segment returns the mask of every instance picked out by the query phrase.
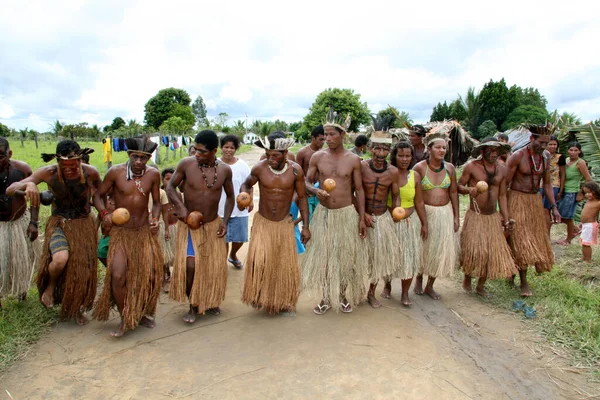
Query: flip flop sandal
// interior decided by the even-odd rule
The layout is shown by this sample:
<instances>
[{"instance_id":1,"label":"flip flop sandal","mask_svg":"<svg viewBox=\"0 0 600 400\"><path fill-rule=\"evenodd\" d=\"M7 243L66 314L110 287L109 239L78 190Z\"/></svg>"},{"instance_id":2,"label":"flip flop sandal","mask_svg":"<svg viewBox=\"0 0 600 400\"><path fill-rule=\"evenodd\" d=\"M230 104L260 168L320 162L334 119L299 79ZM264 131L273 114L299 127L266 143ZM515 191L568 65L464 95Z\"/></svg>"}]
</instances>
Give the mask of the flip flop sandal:
<instances>
[{"instance_id":1,"label":"flip flop sandal","mask_svg":"<svg viewBox=\"0 0 600 400\"><path fill-rule=\"evenodd\" d=\"M329 304L322 304L324 305L318 304L316 308L314 309L313 310L314 313L318 315L322 315L326 313L331 307ZM318 311L317 309L318 307Z\"/></svg>"},{"instance_id":2,"label":"flip flop sandal","mask_svg":"<svg viewBox=\"0 0 600 400\"><path fill-rule=\"evenodd\" d=\"M206 313L216 316L219 316L221 313L220 309L216 308L213 308L206 310Z\"/></svg>"},{"instance_id":3,"label":"flip flop sandal","mask_svg":"<svg viewBox=\"0 0 600 400\"><path fill-rule=\"evenodd\" d=\"M340 311L344 313L351 313L353 310L350 305L349 303L341 303L340 306Z\"/></svg>"},{"instance_id":4,"label":"flip flop sandal","mask_svg":"<svg viewBox=\"0 0 600 400\"><path fill-rule=\"evenodd\" d=\"M236 261L231 258L228 258L228 262L232 264L236 269L242 269L243 267L243 265L241 261L239 260Z\"/></svg>"}]
</instances>

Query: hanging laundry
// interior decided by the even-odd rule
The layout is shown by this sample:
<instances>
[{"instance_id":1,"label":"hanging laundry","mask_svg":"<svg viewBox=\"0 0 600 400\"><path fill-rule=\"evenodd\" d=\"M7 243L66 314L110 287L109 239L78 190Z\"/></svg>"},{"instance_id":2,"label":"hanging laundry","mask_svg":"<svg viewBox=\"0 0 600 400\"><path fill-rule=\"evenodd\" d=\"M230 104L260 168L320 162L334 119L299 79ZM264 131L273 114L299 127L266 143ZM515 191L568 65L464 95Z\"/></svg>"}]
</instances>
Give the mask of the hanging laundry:
<instances>
[{"instance_id":1,"label":"hanging laundry","mask_svg":"<svg viewBox=\"0 0 600 400\"><path fill-rule=\"evenodd\" d=\"M117 138L113 138L113 147L114 151L118 152L121 151L120 148L119 143L119 139Z\"/></svg>"}]
</instances>

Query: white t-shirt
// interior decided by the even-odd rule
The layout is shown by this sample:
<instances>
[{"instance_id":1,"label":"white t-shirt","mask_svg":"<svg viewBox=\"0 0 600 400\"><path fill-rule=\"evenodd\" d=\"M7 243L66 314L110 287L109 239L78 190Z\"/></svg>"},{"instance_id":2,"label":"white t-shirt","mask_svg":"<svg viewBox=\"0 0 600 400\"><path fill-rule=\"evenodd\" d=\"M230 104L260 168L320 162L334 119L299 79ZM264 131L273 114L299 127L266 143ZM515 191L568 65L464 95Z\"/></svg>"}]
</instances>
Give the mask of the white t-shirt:
<instances>
[{"instance_id":1,"label":"white t-shirt","mask_svg":"<svg viewBox=\"0 0 600 400\"><path fill-rule=\"evenodd\" d=\"M234 198L238 198L237 197L240 191L241 186L245 181L250 174L251 170L247 163L238 157L237 163L228 166L232 169L232 178L234 193ZM225 191L222 190L221 198L219 204L218 214L222 219L224 216L224 211L226 199ZM242 211L238 209L236 204L235 204L232 212L231 217L244 217L249 215L248 210L246 209ZM219 158L220 162L222 160Z\"/></svg>"}]
</instances>

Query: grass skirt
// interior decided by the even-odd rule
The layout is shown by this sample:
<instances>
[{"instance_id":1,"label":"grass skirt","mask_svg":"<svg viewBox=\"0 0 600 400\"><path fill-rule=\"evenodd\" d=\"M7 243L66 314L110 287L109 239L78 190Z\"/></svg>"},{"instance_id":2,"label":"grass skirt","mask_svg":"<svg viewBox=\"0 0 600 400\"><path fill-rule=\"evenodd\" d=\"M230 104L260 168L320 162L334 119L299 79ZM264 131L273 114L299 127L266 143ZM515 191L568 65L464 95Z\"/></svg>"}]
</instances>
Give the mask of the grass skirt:
<instances>
[{"instance_id":1,"label":"grass skirt","mask_svg":"<svg viewBox=\"0 0 600 400\"><path fill-rule=\"evenodd\" d=\"M421 237L421 222L416 212L416 210L406 219L395 224L396 233L398 240L399 256L396 265L396 269L391 276L393 278L399 278L404 280L413 278L417 273L419 268L422 264L423 258L423 241Z\"/></svg>"},{"instance_id":2,"label":"grass skirt","mask_svg":"<svg viewBox=\"0 0 600 400\"><path fill-rule=\"evenodd\" d=\"M460 245L459 240L459 234L454 231L454 216L451 202L444 206L437 206L425 205L428 224L428 238L423 245L423 261L421 270L419 272L432 278L447 277L451 275L459 262Z\"/></svg>"},{"instance_id":3,"label":"grass skirt","mask_svg":"<svg viewBox=\"0 0 600 400\"><path fill-rule=\"evenodd\" d=\"M101 321L109 320L110 310L115 303L112 291L112 277L113 261L118 252L122 252L126 260L126 279L125 284L126 292L124 306L121 314L125 329L132 330L136 328L143 316L154 316L161 288L163 276L163 258L157 236L151 233L149 225L136 228L123 228L112 226L110 233L110 242L103 290L94 308L93 317Z\"/></svg>"},{"instance_id":4,"label":"grass skirt","mask_svg":"<svg viewBox=\"0 0 600 400\"><path fill-rule=\"evenodd\" d=\"M264 308L267 313L274 314L283 311L294 311L299 297L299 268L293 220L290 216L279 222L270 221L257 213L254 216L249 247L245 264L245 277L242 302L251 306Z\"/></svg>"},{"instance_id":5,"label":"grass skirt","mask_svg":"<svg viewBox=\"0 0 600 400\"><path fill-rule=\"evenodd\" d=\"M0 298L9 295L17 296L28 292L35 267L39 261L40 251L40 241L37 239L31 243L27 235L30 219L30 214L28 209L21 217L14 221L0 222Z\"/></svg>"},{"instance_id":6,"label":"grass skirt","mask_svg":"<svg viewBox=\"0 0 600 400\"><path fill-rule=\"evenodd\" d=\"M190 305L198 307L199 314L204 314L206 310L220 306L225 297L228 271L227 260L227 250L224 238L217 237L217 232L222 222L218 216L214 221L205 224L197 230L190 230L186 224L180 221L177 224L177 243L172 280L169 297L175 301L186 302L186 267L188 240L188 231L190 232L195 252L195 268L194 279L189 299Z\"/></svg>"},{"instance_id":7,"label":"grass skirt","mask_svg":"<svg viewBox=\"0 0 600 400\"><path fill-rule=\"evenodd\" d=\"M466 213L461 233L461 263L464 274L475 277L491 279L508 278L518 272L514 264L510 250L505 238L500 214L496 212L490 215L479 214L469 209Z\"/></svg>"},{"instance_id":8,"label":"grass skirt","mask_svg":"<svg viewBox=\"0 0 600 400\"><path fill-rule=\"evenodd\" d=\"M311 231L311 240L307 243L306 251L301 258L301 264L303 279L303 288L320 292L334 309L338 311L343 295L352 306L359 304L366 297L366 287L369 270L366 243L360 238L358 230L360 217L352 205L339 209L328 209L320 204L316 207L310 227Z\"/></svg>"},{"instance_id":9,"label":"grass skirt","mask_svg":"<svg viewBox=\"0 0 600 400\"><path fill-rule=\"evenodd\" d=\"M49 284L49 265L51 261L50 244L50 239L56 227L61 227L69 244L69 259L57 281L54 293L54 304L61 304L60 319L73 319L79 311L88 311L92 308L96 294L97 278L97 247L98 237L95 222L95 218L90 215L87 217L69 220L58 216L49 217L45 231L45 238L40 262L40 266L36 280L40 299Z\"/></svg>"},{"instance_id":10,"label":"grass skirt","mask_svg":"<svg viewBox=\"0 0 600 400\"><path fill-rule=\"evenodd\" d=\"M167 241L165 238L165 223L161 220L159 224L159 234L158 239L163 253L164 263L165 265L172 266L174 261L174 257L176 244L176 224L168 226L170 240Z\"/></svg>"},{"instance_id":11,"label":"grass skirt","mask_svg":"<svg viewBox=\"0 0 600 400\"><path fill-rule=\"evenodd\" d=\"M508 190L508 205L510 218L515 220L514 230L509 237L509 243L516 266L521 269L526 269L528 265L535 265L537 273L551 271L554 260L554 254L551 245L549 234L545 223L547 216L544 210L541 196L539 193L531 194L521 192L514 190Z\"/></svg>"},{"instance_id":12,"label":"grass skirt","mask_svg":"<svg viewBox=\"0 0 600 400\"><path fill-rule=\"evenodd\" d=\"M395 225L390 213L386 212L379 216L373 216L374 226L367 230L366 244L368 248L369 278L371 283L377 283L379 280L392 275L397 268L399 260L399 245Z\"/></svg>"}]
</instances>

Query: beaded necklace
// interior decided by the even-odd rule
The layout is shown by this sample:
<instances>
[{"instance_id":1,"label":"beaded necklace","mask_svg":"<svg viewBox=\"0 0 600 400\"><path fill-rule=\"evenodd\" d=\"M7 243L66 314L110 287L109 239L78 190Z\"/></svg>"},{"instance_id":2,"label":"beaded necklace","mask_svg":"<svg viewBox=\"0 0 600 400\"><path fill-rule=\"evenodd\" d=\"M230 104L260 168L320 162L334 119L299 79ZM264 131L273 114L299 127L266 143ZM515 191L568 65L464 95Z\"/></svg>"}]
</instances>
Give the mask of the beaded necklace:
<instances>
[{"instance_id":1,"label":"beaded necklace","mask_svg":"<svg viewBox=\"0 0 600 400\"><path fill-rule=\"evenodd\" d=\"M201 172L207 188L209 188L209 189L213 187L217 181L218 177L217 170L218 161L216 160L215 159L214 168L214 178L212 184L209 184L205 173L203 167L210 168L211 168L209 165L205 164L198 164L198 166Z\"/></svg>"}]
</instances>

